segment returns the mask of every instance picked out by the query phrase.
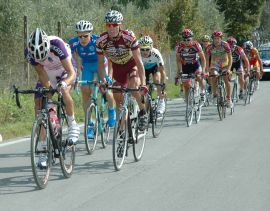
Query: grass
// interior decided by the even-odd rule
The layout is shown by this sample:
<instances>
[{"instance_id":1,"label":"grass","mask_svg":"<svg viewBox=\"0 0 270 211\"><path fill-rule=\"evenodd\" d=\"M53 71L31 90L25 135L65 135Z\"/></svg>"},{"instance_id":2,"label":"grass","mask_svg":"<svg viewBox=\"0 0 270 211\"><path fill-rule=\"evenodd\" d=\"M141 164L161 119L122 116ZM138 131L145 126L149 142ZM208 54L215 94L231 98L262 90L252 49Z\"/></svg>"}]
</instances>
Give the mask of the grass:
<instances>
[{"instance_id":1,"label":"grass","mask_svg":"<svg viewBox=\"0 0 270 211\"><path fill-rule=\"evenodd\" d=\"M13 138L25 136L30 135L32 126L34 119L34 99L33 95L20 95L20 100L22 107L21 109L16 106L15 98L14 100L11 93L3 92L0 95L0 133L5 141ZM72 95L74 101L75 107L75 114L77 122L84 122L84 113L81 104L81 96L73 92ZM179 97L179 87L177 87L172 83L168 81L166 89L168 99L176 98Z\"/></svg>"}]
</instances>

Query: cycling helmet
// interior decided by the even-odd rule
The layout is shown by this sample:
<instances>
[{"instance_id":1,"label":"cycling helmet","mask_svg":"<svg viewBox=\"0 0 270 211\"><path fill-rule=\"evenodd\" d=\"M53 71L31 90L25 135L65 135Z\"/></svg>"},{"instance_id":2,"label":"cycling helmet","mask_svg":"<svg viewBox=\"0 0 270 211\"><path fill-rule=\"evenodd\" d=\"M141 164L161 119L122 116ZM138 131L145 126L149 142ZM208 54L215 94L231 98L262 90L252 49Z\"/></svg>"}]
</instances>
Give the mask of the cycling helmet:
<instances>
[{"instance_id":1,"label":"cycling helmet","mask_svg":"<svg viewBox=\"0 0 270 211\"><path fill-rule=\"evenodd\" d=\"M215 31L212 33L212 37L221 37L222 39L223 33L224 32L219 31Z\"/></svg>"},{"instance_id":2,"label":"cycling helmet","mask_svg":"<svg viewBox=\"0 0 270 211\"><path fill-rule=\"evenodd\" d=\"M121 24L123 20L123 17L121 13L115 10L111 10L106 14L105 18L105 22L108 23L114 23Z\"/></svg>"},{"instance_id":3,"label":"cycling helmet","mask_svg":"<svg viewBox=\"0 0 270 211\"><path fill-rule=\"evenodd\" d=\"M251 41L247 41L243 44L243 48L248 51L250 51L253 47L253 43Z\"/></svg>"},{"instance_id":4,"label":"cycling helmet","mask_svg":"<svg viewBox=\"0 0 270 211\"><path fill-rule=\"evenodd\" d=\"M235 38L231 37L230 36L227 40L227 42L228 42L230 46L235 46L237 44L237 40Z\"/></svg>"},{"instance_id":5,"label":"cycling helmet","mask_svg":"<svg viewBox=\"0 0 270 211\"><path fill-rule=\"evenodd\" d=\"M153 41L150 36L145 36L141 38L140 37L139 43L141 48L151 48L153 45Z\"/></svg>"},{"instance_id":6,"label":"cycling helmet","mask_svg":"<svg viewBox=\"0 0 270 211\"><path fill-rule=\"evenodd\" d=\"M31 34L28 43L28 49L33 59L37 60L38 61L44 61L48 56L50 49L50 42L46 33L40 28L36 28Z\"/></svg>"},{"instance_id":7,"label":"cycling helmet","mask_svg":"<svg viewBox=\"0 0 270 211\"><path fill-rule=\"evenodd\" d=\"M93 30L93 26L89 21L81 20L80 21L76 23L75 27L75 31L78 32L88 32Z\"/></svg>"},{"instance_id":8,"label":"cycling helmet","mask_svg":"<svg viewBox=\"0 0 270 211\"><path fill-rule=\"evenodd\" d=\"M193 32L189 29L185 29L181 32L182 38L186 39L187 38L193 37Z\"/></svg>"},{"instance_id":9,"label":"cycling helmet","mask_svg":"<svg viewBox=\"0 0 270 211\"><path fill-rule=\"evenodd\" d=\"M201 40L204 41L209 41L210 42L211 41L211 37L208 35L203 35Z\"/></svg>"}]
</instances>

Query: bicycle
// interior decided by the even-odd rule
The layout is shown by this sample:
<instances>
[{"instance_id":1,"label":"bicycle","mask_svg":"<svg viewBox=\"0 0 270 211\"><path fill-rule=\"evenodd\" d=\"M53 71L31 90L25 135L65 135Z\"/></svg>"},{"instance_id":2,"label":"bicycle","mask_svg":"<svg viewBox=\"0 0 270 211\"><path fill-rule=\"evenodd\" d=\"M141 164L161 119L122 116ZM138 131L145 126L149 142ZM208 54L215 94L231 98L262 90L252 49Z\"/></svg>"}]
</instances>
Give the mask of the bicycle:
<instances>
[{"instance_id":1,"label":"bicycle","mask_svg":"<svg viewBox=\"0 0 270 211\"><path fill-rule=\"evenodd\" d=\"M51 167L56 162L56 158L59 158L62 172L65 178L69 178L72 174L74 166L75 160L75 145L71 144L70 140L67 139L67 133L68 123L64 105L62 93L56 89L41 88L25 90L20 90L15 86L13 86L16 99L16 103L19 108L22 108L19 98L19 94L42 94L42 104L41 109L36 118L34 122L32 127L30 147L31 155L31 162L32 170L35 182L39 189L43 189L47 186ZM48 98L47 94L53 94L56 93L58 94L57 101L52 101L53 104L57 106L57 115L59 123L59 128L56 130L54 129L51 121L48 107L49 105ZM46 163L46 167L40 167L37 161L41 156L47 160ZM44 149L39 149L38 145L40 145L42 141L46 144Z\"/></svg>"},{"instance_id":2,"label":"bicycle","mask_svg":"<svg viewBox=\"0 0 270 211\"><path fill-rule=\"evenodd\" d=\"M239 101L238 92L238 75L239 74L235 73L235 78L231 79L232 84L233 82L233 87L231 97L232 103L233 105L231 111L231 115L232 115L235 109L235 106L238 101Z\"/></svg>"},{"instance_id":3,"label":"bicycle","mask_svg":"<svg viewBox=\"0 0 270 211\"><path fill-rule=\"evenodd\" d=\"M250 76L248 77L246 77L244 98L245 104L246 106L246 104L250 104L252 99L252 97L256 89L256 75L254 71L252 70L250 70Z\"/></svg>"},{"instance_id":4,"label":"bicycle","mask_svg":"<svg viewBox=\"0 0 270 211\"><path fill-rule=\"evenodd\" d=\"M93 92L88 104L90 105L87 108L85 115L85 124L84 129L85 143L88 154L92 154L94 152L97 142L99 134L100 136L103 149L104 148L105 148L109 141L110 129L107 122L108 121L108 117L105 113L108 109L107 103L106 99L105 94L102 94L100 100L100 107L98 104L98 100L99 82L97 81L90 81L84 80L86 81L77 81L81 84L88 84L90 88L91 86ZM93 130L93 137L89 138L88 136L88 132L89 128Z\"/></svg>"},{"instance_id":5,"label":"bicycle","mask_svg":"<svg viewBox=\"0 0 270 211\"><path fill-rule=\"evenodd\" d=\"M149 120L148 123L151 124L152 134L154 138L157 138L159 135L163 127L165 115L166 114L167 100L165 92L164 94L165 84L155 83L151 82L147 82L148 87L149 85L149 90L146 98L147 100L147 109L146 109L149 116L148 119ZM163 114L161 114L157 113L157 109L160 102L160 99L158 95L156 99L153 96L153 92L155 89L154 85L155 86L160 86L162 90L162 94L164 95L165 106L165 110Z\"/></svg>"},{"instance_id":6,"label":"bicycle","mask_svg":"<svg viewBox=\"0 0 270 211\"><path fill-rule=\"evenodd\" d=\"M201 102L200 93L200 88L197 80L196 79L196 75L194 74L182 74L182 80L185 81L190 81L190 86L188 90L188 95L186 101L186 111L185 118L187 125L187 127L190 127L193 121L194 116L195 114L195 120L197 124L200 120L201 116L201 110L203 103Z\"/></svg>"},{"instance_id":7,"label":"bicycle","mask_svg":"<svg viewBox=\"0 0 270 211\"><path fill-rule=\"evenodd\" d=\"M131 92L136 92L140 90L139 88L129 88L125 87L109 86L108 89L124 92L123 97L123 101L118 111L117 115L116 124L114 128L113 141L113 148L112 146L113 154L113 161L116 172L120 170L124 162L126 156L128 156L128 150L131 143L133 147L133 153L135 161L139 161L142 157L144 149L146 137L147 128L141 131L139 130L138 125L138 107L137 103L133 97L131 96Z\"/></svg>"},{"instance_id":8,"label":"bicycle","mask_svg":"<svg viewBox=\"0 0 270 211\"><path fill-rule=\"evenodd\" d=\"M228 73L219 71L218 73L217 71L217 75L211 75L208 77L217 77L217 108L220 120L222 121L226 116L226 109L227 105L226 100L226 93L225 84L223 80L223 76L228 75L226 74Z\"/></svg>"}]
</instances>

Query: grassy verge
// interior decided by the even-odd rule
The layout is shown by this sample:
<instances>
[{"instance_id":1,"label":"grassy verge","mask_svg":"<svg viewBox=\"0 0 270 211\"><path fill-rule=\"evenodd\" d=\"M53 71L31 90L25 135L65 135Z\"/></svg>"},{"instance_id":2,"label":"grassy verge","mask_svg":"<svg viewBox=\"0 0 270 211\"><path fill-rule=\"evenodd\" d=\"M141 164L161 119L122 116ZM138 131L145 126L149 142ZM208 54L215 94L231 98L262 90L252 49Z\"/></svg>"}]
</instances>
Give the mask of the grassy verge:
<instances>
[{"instance_id":1,"label":"grassy verge","mask_svg":"<svg viewBox=\"0 0 270 211\"><path fill-rule=\"evenodd\" d=\"M13 138L25 136L30 134L34 118L34 100L33 95L20 95L20 100L23 108L19 109L16 105L15 101L10 93L0 93L0 133L5 141ZM76 118L77 122L84 122L84 115L81 104L81 96L73 92L72 95L75 105L75 110ZM179 97L179 87L175 87L173 83L167 82L167 95L169 99L175 98Z\"/></svg>"}]
</instances>

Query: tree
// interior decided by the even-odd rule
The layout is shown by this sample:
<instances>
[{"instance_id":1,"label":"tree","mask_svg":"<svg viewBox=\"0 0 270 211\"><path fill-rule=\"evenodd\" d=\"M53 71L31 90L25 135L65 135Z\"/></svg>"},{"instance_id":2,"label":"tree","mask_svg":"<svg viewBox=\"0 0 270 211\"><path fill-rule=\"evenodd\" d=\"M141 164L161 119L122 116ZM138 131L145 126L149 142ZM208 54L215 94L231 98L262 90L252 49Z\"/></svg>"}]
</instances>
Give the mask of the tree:
<instances>
[{"instance_id":1,"label":"tree","mask_svg":"<svg viewBox=\"0 0 270 211\"><path fill-rule=\"evenodd\" d=\"M246 40L250 37L252 30L260 25L260 18L262 13L265 0L216 0L217 3L221 12L224 12L226 24L225 28L225 32L229 35L232 35L236 37L245 37Z\"/></svg>"}]
</instances>

